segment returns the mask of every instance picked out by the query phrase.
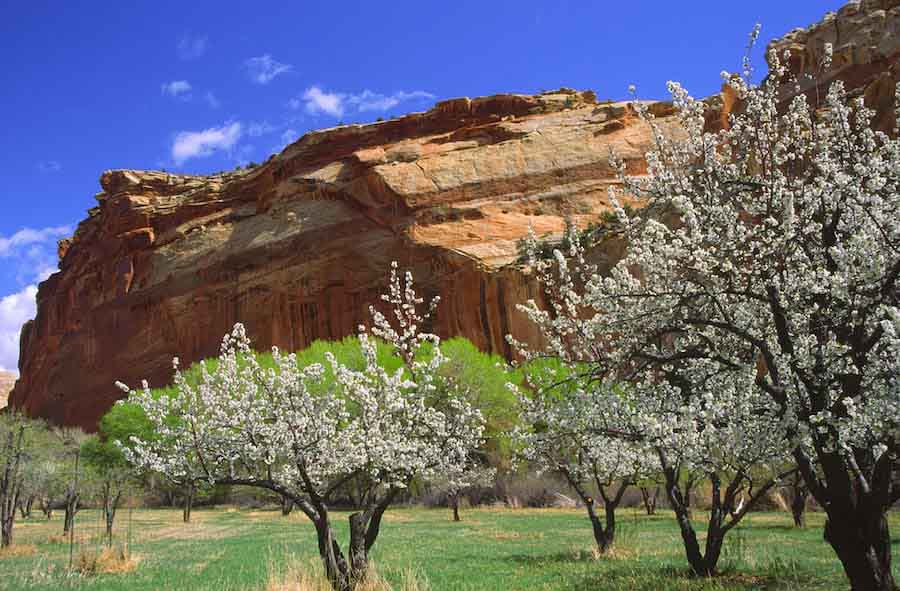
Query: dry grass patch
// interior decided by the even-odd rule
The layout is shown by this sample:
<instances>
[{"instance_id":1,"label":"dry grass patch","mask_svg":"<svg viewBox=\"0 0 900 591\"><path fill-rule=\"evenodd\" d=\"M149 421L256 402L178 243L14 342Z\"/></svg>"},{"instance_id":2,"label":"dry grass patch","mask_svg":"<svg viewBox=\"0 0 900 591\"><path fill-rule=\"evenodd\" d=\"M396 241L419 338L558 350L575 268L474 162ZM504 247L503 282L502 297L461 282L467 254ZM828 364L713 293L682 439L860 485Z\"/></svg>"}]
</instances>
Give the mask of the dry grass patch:
<instances>
[{"instance_id":1,"label":"dry grass patch","mask_svg":"<svg viewBox=\"0 0 900 591\"><path fill-rule=\"evenodd\" d=\"M403 512L396 512L386 511L383 516L383 521L386 523L407 523L417 521L407 513ZM448 512L448 514L452 519L452 514Z\"/></svg>"},{"instance_id":2,"label":"dry grass patch","mask_svg":"<svg viewBox=\"0 0 900 591\"><path fill-rule=\"evenodd\" d=\"M100 574L122 574L132 572L137 566L140 561L140 557L131 555L127 547L123 546L106 548L99 553L82 550L78 555L75 566L75 570L84 576L92 576Z\"/></svg>"},{"instance_id":3,"label":"dry grass patch","mask_svg":"<svg viewBox=\"0 0 900 591\"><path fill-rule=\"evenodd\" d=\"M189 523L163 527L146 535L146 540L198 540L221 539L235 534L239 532L245 531L245 527L232 525L205 525Z\"/></svg>"},{"instance_id":4,"label":"dry grass patch","mask_svg":"<svg viewBox=\"0 0 900 591\"><path fill-rule=\"evenodd\" d=\"M629 560L637 558L640 554L636 549L619 546L614 546L602 554L597 546L587 548L576 546L571 547L572 561L606 561Z\"/></svg>"},{"instance_id":5,"label":"dry grass patch","mask_svg":"<svg viewBox=\"0 0 900 591\"><path fill-rule=\"evenodd\" d=\"M37 553L37 547L32 544L18 544L0 548L0 559L6 558L31 556Z\"/></svg>"},{"instance_id":6,"label":"dry grass patch","mask_svg":"<svg viewBox=\"0 0 900 591\"><path fill-rule=\"evenodd\" d=\"M301 561L291 555L281 563L270 561L269 568L269 575L265 591L333 591L320 562L316 560ZM356 587L356 591L430 591L430 586L425 578L420 576L416 571L409 569L403 571L399 587L392 587L377 571L374 567L370 566L368 576L362 584Z\"/></svg>"},{"instance_id":7,"label":"dry grass patch","mask_svg":"<svg viewBox=\"0 0 900 591\"><path fill-rule=\"evenodd\" d=\"M545 535L544 532L534 532L524 533L513 531L492 530L484 533L493 540L522 540L529 539L536 540L543 539Z\"/></svg>"}]
</instances>

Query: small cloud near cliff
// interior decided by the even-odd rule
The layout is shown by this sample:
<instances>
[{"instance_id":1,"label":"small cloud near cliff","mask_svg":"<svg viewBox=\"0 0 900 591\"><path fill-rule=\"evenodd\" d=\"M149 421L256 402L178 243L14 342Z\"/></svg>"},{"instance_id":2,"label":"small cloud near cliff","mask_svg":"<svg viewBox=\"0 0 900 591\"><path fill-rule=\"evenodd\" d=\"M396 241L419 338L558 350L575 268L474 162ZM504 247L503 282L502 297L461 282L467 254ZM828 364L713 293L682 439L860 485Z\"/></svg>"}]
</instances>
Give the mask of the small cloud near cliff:
<instances>
[{"instance_id":1,"label":"small cloud near cliff","mask_svg":"<svg viewBox=\"0 0 900 591\"><path fill-rule=\"evenodd\" d=\"M252 82L262 85L266 85L278 76L288 72L293 68L290 64L281 63L272 58L268 53L261 56L250 58L244 61L244 67Z\"/></svg>"},{"instance_id":2,"label":"small cloud near cliff","mask_svg":"<svg viewBox=\"0 0 900 591\"><path fill-rule=\"evenodd\" d=\"M0 297L0 371L17 371L19 351L19 336L22 325L28 320L34 318L36 311L37 283L44 280L57 269L56 240L72 233L69 226L38 228L24 228L9 236L0 236L0 259L4 259L3 269L7 272L0 276L0 288L7 280L9 284L23 286L16 292Z\"/></svg>"},{"instance_id":3,"label":"small cloud near cliff","mask_svg":"<svg viewBox=\"0 0 900 591\"><path fill-rule=\"evenodd\" d=\"M59 226L38 229L28 228L24 228L9 237L0 236L0 257L7 257L17 255L20 249L24 247L47 242L59 238L63 237L71 233L71 229L67 226Z\"/></svg>"},{"instance_id":4,"label":"small cloud near cliff","mask_svg":"<svg viewBox=\"0 0 900 591\"><path fill-rule=\"evenodd\" d=\"M180 165L190 159L210 156L215 153L221 151L228 152L232 151L243 134L242 124L238 122L228 122L219 127L213 127L199 131L183 131L176 134L171 150L171 154L175 164Z\"/></svg>"},{"instance_id":5,"label":"small cloud near cliff","mask_svg":"<svg viewBox=\"0 0 900 591\"><path fill-rule=\"evenodd\" d=\"M176 98L186 99L190 97L192 86L187 80L176 80L164 83L161 86L161 94Z\"/></svg>"},{"instance_id":6,"label":"small cloud near cliff","mask_svg":"<svg viewBox=\"0 0 900 591\"><path fill-rule=\"evenodd\" d=\"M291 99L288 103L289 107L296 110L303 108L310 114L315 115L326 114L338 119L348 113L385 112L392 109L405 102L431 100L435 98L434 94L420 90L410 92L400 91L390 94L377 93L367 89L359 93L326 92L320 87L315 85L310 87L299 97Z\"/></svg>"},{"instance_id":7,"label":"small cloud near cliff","mask_svg":"<svg viewBox=\"0 0 900 591\"><path fill-rule=\"evenodd\" d=\"M28 320L34 318L36 311L36 305L37 285L29 285L19 292L0 298L0 371L17 372L19 352L19 337L22 325Z\"/></svg>"}]
</instances>

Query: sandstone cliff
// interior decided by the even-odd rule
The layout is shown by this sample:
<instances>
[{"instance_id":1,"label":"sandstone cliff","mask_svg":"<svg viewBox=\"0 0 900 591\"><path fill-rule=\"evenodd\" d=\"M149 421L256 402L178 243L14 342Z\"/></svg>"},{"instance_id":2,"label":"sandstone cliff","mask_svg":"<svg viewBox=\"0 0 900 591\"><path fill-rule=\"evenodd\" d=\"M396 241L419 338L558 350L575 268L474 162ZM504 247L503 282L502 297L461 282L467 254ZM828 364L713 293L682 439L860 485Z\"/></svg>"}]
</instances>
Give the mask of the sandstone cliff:
<instances>
[{"instance_id":1,"label":"sandstone cliff","mask_svg":"<svg viewBox=\"0 0 900 591\"><path fill-rule=\"evenodd\" d=\"M561 232L566 217L584 225L608 209L607 188L614 180L607 161L610 148L626 159L631 172L641 173L651 136L625 103L597 103L593 93L563 90L534 96L512 95L444 101L427 112L364 126L352 125L310 133L254 170L205 177L121 170L103 173L96 206L70 239L60 243L60 271L39 286L37 318L22 328L20 378L10 400L30 414L90 428L118 396L113 381L166 383L171 375L171 358L177 354L186 363L215 354L221 337L237 320L245 323L258 348L300 349L316 338L331 339L353 333L384 286L386 270L393 259L413 271L425 293L443 298L433 329L443 336L464 335L483 349L510 355L503 336L511 332L521 339L536 338L515 304L541 295L515 262L517 242L532 226L538 234ZM781 41L798 73L807 70L834 29L837 60L828 77L842 77L885 110L885 85L896 78L898 0L885 0L852 7L804 31L795 31ZM674 126L670 105L658 102L652 106L664 126ZM601 255L614 259L621 246L613 241ZM711 101L730 108L729 99ZM856 23L848 35L844 23Z\"/></svg>"},{"instance_id":2,"label":"sandstone cliff","mask_svg":"<svg viewBox=\"0 0 900 591\"><path fill-rule=\"evenodd\" d=\"M900 77L900 0L863 0L848 3L835 13L830 13L820 22L804 29L795 29L771 45L781 54L786 50L790 52L789 66L801 84L801 90L812 97L818 91L823 96L828 84L837 79L842 80L847 88L854 89L865 97L867 105L878 110L876 127L884 131L892 131L894 123L893 99L896 85ZM819 71L826 43L831 43L833 50L832 66L824 72ZM788 95L793 93L793 88L785 88Z\"/></svg>"},{"instance_id":3,"label":"sandstone cliff","mask_svg":"<svg viewBox=\"0 0 900 591\"><path fill-rule=\"evenodd\" d=\"M203 177L120 170L103 173L97 205L71 238L60 245L61 271L40 285L37 318L22 329L21 377L11 400L34 415L90 428L118 395L113 381L164 383L171 377L171 358L178 354L186 363L216 353L219 340L235 321L245 322L258 348L300 349L316 338L333 339L353 333L383 288L390 260L412 269L426 293L442 297L434 328L440 335L464 335L484 349L509 354L504 336L510 332L526 338L530 329L514 305L538 294L512 263L516 257L516 243L532 225L538 234L561 231L567 216L585 223L607 209L607 186L613 181L607 158L610 148L627 158L636 173L641 170L650 135L625 104L596 104L593 94L564 91L534 96L510 95L446 101L427 112L365 126L348 126L310 133L254 170Z\"/></svg>"},{"instance_id":4,"label":"sandstone cliff","mask_svg":"<svg viewBox=\"0 0 900 591\"><path fill-rule=\"evenodd\" d=\"M17 377L12 373L0 371L0 409L6 407L8 397L14 386Z\"/></svg>"}]
</instances>

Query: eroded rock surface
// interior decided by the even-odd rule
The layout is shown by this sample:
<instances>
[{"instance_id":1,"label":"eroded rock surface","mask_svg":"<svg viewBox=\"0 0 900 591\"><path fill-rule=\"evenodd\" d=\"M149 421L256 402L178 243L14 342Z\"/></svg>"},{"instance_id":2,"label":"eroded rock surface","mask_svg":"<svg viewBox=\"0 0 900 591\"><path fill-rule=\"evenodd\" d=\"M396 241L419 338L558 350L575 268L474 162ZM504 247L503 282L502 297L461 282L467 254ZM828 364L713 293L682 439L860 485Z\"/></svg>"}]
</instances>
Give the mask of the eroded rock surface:
<instances>
[{"instance_id":1,"label":"eroded rock surface","mask_svg":"<svg viewBox=\"0 0 900 591\"><path fill-rule=\"evenodd\" d=\"M828 13L820 22L803 29L795 29L770 46L781 56L787 49L790 53L789 63L791 71L795 73L803 91L813 99L817 93L823 97L828 84L837 79L843 81L847 88L863 95L867 106L878 111L874 127L890 133L895 125L894 106L895 87L900 78L900 0L862 0L847 3L835 13ZM833 54L831 66L825 70L821 69L826 45L831 43Z\"/></svg>"},{"instance_id":2,"label":"eroded rock surface","mask_svg":"<svg viewBox=\"0 0 900 591\"><path fill-rule=\"evenodd\" d=\"M17 377L12 373L0 371L0 409L6 407L8 397L14 386Z\"/></svg>"},{"instance_id":3,"label":"eroded rock surface","mask_svg":"<svg viewBox=\"0 0 900 591\"><path fill-rule=\"evenodd\" d=\"M302 349L315 339L333 339L353 334L384 287L390 261L411 269L427 296L442 296L433 330L444 336L463 335L485 350L511 355L504 335L532 341L537 337L515 305L542 294L516 264L518 242L532 226L537 234L561 233L566 217L586 225L608 210L607 189L615 181L607 160L610 148L626 160L632 173L641 173L651 134L625 103L597 103L593 93L562 90L535 96L513 95L443 101L427 112L364 126L353 125L309 133L271 160L252 170L203 177L116 169L102 174L98 203L71 238L60 243L60 271L39 286L37 318L22 328L20 378L10 403L55 422L91 427L120 394L113 382L164 384L171 380L171 357L178 355L184 364L216 354L222 335L238 320L244 323L258 348ZM791 65L799 74L810 71L827 39L835 44L835 64L825 77L840 77L878 107L883 124L896 78L898 0L856 3L809 29L792 32L778 46L791 49ZM675 131L671 106L658 102L651 107L665 128ZM711 115L711 126L724 123L734 97L713 97L721 115ZM611 239L597 256L613 261L623 246Z\"/></svg>"},{"instance_id":4,"label":"eroded rock surface","mask_svg":"<svg viewBox=\"0 0 900 591\"><path fill-rule=\"evenodd\" d=\"M627 159L634 172L641 172L650 134L624 103L597 104L592 94L565 90L536 96L509 95L441 102L430 111L372 125L343 127L310 133L270 161L252 170L204 177L121 170L104 172L97 204L70 240L60 243L61 270L40 286L37 318L22 329L21 378L11 399L31 414L90 428L119 395L113 382L164 384L171 378L171 358L177 354L185 364L216 353L222 335L237 321L245 323L258 348L302 349L315 339L333 339L354 333L385 286L390 261L412 270L426 294L442 296L434 329L443 336L464 335L484 349L510 355L505 334L528 338L531 328L514 305L540 295L516 266L517 243L532 226L538 234L562 231L566 216L585 224L608 209L607 190L614 177L607 160L610 148ZM665 117L668 106L654 107Z\"/></svg>"}]
</instances>

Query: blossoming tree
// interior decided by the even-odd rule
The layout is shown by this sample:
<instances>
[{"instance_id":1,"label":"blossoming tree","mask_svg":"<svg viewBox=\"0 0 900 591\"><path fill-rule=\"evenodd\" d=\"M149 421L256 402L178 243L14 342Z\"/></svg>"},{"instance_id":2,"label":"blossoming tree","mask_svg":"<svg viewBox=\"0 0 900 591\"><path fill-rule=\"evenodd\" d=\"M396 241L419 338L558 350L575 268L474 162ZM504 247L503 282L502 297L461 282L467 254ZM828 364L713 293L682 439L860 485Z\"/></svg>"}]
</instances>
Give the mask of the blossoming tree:
<instances>
[{"instance_id":1,"label":"blossoming tree","mask_svg":"<svg viewBox=\"0 0 900 591\"><path fill-rule=\"evenodd\" d=\"M655 147L647 156L648 176L630 179L619 165L627 193L643 200L646 206L636 215L617 209L629 251L607 277L591 276L584 290L585 303L597 313L594 324L573 323L578 330L590 331L598 348L609 352L619 367L645 368L647 388L659 377L691 399L708 398L713 406L736 399L729 388L721 389L726 375L749 383L746 391L768 416L768 430L783 437L810 491L828 515L824 535L837 554L854 590L894 589L886 510L900 498L897 482L900 425L900 141L870 128L873 114L860 98L849 98L840 80L832 82L823 98L798 95L785 103L779 89L791 78L780 55L769 52L770 76L760 85L749 84L747 77L725 77L741 101L726 129L713 133L705 129L705 104L692 98L678 83L669 85L685 134L667 137L639 103L634 106L655 132Z\"/></svg>"},{"instance_id":2,"label":"blossoming tree","mask_svg":"<svg viewBox=\"0 0 900 591\"><path fill-rule=\"evenodd\" d=\"M536 394L523 397L526 421L535 427L522 435L525 457L562 474L585 501L599 548L604 552L614 540L615 510L626 487L661 472L670 506L675 512L689 564L696 575L714 574L726 534L736 526L750 508L784 476L776 471L786 456L782 437L770 429L771 413L753 390L754 363L747 361L724 372L702 359L674 359L660 368L646 362L650 357L665 355L672 345L661 339L640 358L612 347L621 344L620 319L607 307L596 307L598 275L575 228L570 226L563 242L568 252L556 249L548 260L536 256L540 250L533 235L526 242L529 266L544 290L546 310L532 301L521 307L544 337L545 346L534 351L516 342L522 355L538 368L529 379ZM690 517L690 491L698 478L708 479L712 486L712 505L706 529L705 547L702 551ZM605 531L593 511L593 503L583 484L593 479L604 501L607 525ZM614 480L622 484L613 497L605 491ZM741 494L749 495L748 503L738 504Z\"/></svg>"},{"instance_id":3,"label":"blossoming tree","mask_svg":"<svg viewBox=\"0 0 900 591\"><path fill-rule=\"evenodd\" d=\"M436 301L424 313L408 272L402 282L394 264L389 293L382 298L393 310L392 320L372 308L373 335L387 341L404 363L396 372L389 372L377 363L375 341L362 328L358 339L365 359L364 369L351 369L330 358L332 383L323 383L324 367L317 364L299 368L294 355L273 350L274 369L264 369L253 354L243 326L239 324L223 339L222 352L214 367L205 368L196 384L189 383L181 372L176 372L177 395L155 397L147 387L130 393L128 400L141 405L159 434L151 441L134 440L125 451L133 463L162 472L174 480L199 474L210 483L259 486L289 498L314 524L325 572L336 591L352 590L366 576L369 552L378 536L384 511L413 478L428 480L457 473L469 466L470 452L480 444L484 422L479 411L462 399L436 401L433 377L443 361L437 337L422 331L423 324L433 311ZM328 506L339 490L354 499L358 509L349 515L349 543L346 556L334 534ZM427 357L416 354L426 343L430 349Z\"/></svg>"},{"instance_id":4,"label":"blossoming tree","mask_svg":"<svg viewBox=\"0 0 900 591\"><path fill-rule=\"evenodd\" d=\"M453 521L457 522L461 521L459 510L461 499L466 492L481 487L491 487L494 483L497 472L494 468L480 464L476 458L472 458L470 465L462 471L457 471L438 478L429 483L432 491L437 492L442 492L446 494L448 503L452 511Z\"/></svg>"},{"instance_id":5,"label":"blossoming tree","mask_svg":"<svg viewBox=\"0 0 900 591\"><path fill-rule=\"evenodd\" d=\"M576 493L585 506L598 550L603 554L614 544L616 529L616 511L629 487L659 471L658 463L645 447L635 445L630 441L607 435L605 430L618 428L614 415L620 404L615 394L605 394L603 389L582 389L575 385L568 387L557 386L550 388L537 388L533 396L523 395L523 422L531 427L518 430L518 440L521 446L520 455L536 468L561 475ZM596 490L602 502L604 513L603 521L598 515L592 489Z\"/></svg>"}]
</instances>

